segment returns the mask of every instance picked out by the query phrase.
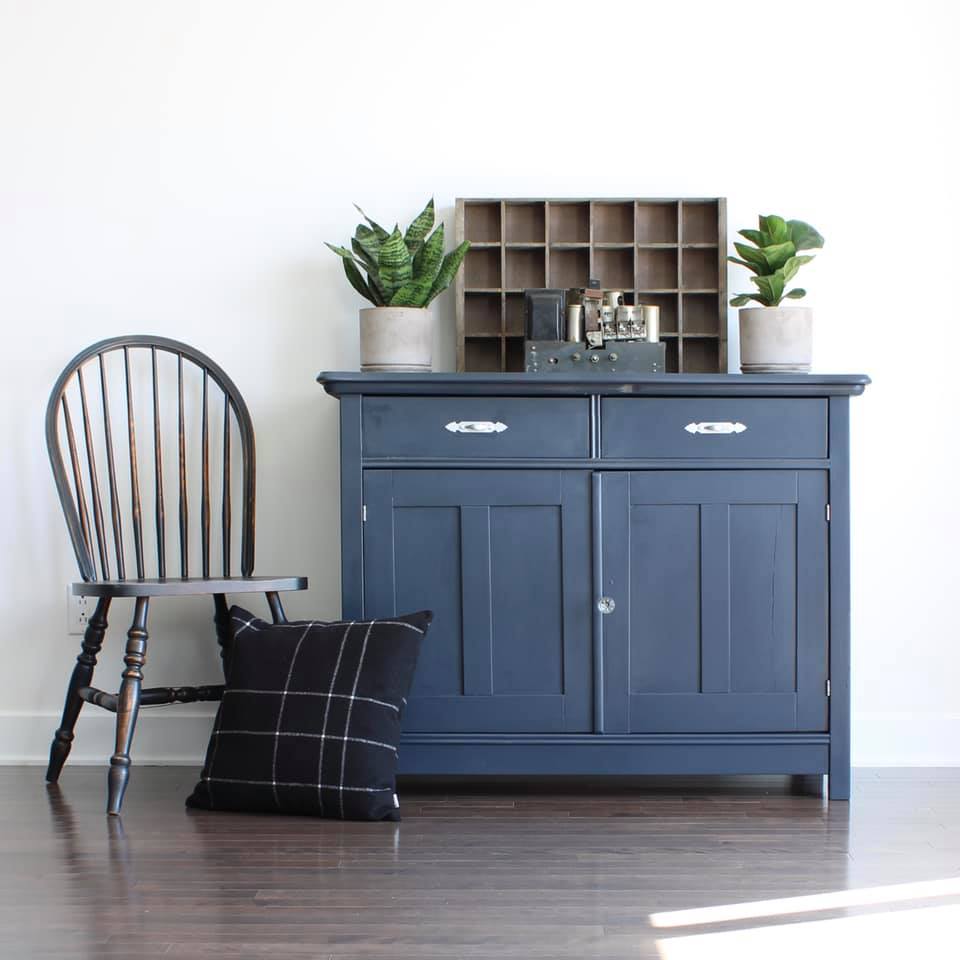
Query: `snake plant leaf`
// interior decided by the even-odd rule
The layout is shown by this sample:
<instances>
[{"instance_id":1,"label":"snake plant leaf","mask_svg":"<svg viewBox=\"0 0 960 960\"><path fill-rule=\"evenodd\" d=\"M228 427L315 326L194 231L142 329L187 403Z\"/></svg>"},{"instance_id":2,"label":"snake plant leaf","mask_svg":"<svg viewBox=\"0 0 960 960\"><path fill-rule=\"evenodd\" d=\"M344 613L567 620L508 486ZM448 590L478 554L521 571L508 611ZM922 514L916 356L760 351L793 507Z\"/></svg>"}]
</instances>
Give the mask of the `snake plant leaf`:
<instances>
[{"instance_id":1,"label":"snake plant leaf","mask_svg":"<svg viewBox=\"0 0 960 960\"><path fill-rule=\"evenodd\" d=\"M332 244L325 241L325 245L335 253L346 260L353 260L353 254L348 250L343 247Z\"/></svg>"},{"instance_id":2,"label":"snake plant leaf","mask_svg":"<svg viewBox=\"0 0 960 960\"><path fill-rule=\"evenodd\" d=\"M778 306L782 297L785 284L783 276L779 272L766 276L757 276L749 278L757 286L762 296L769 306Z\"/></svg>"},{"instance_id":3,"label":"snake plant leaf","mask_svg":"<svg viewBox=\"0 0 960 960\"><path fill-rule=\"evenodd\" d=\"M743 259L757 267L759 273L766 273L768 270L767 262L762 252L755 248L735 241L734 247Z\"/></svg>"},{"instance_id":4,"label":"snake plant leaf","mask_svg":"<svg viewBox=\"0 0 960 960\"><path fill-rule=\"evenodd\" d=\"M808 255L792 256L785 262L778 272L782 274L785 282L790 281L796 274L801 266L811 261L815 257Z\"/></svg>"},{"instance_id":5,"label":"snake plant leaf","mask_svg":"<svg viewBox=\"0 0 960 960\"><path fill-rule=\"evenodd\" d=\"M426 304L428 306L438 294L447 288L459 269L470 247L469 241L465 241L445 256L427 299Z\"/></svg>"},{"instance_id":6,"label":"snake plant leaf","mask_svg":"<svg viewBox=\"0 0 960 960\"><path fill-rule=\"evenodd\" d=\"M760 273L760 269L756 266L744 260L730 256L727 259L728 261L745 267L756 274Z\"/></svg>"},{"instance_id":7,"label":"snake plant leaf","mask_svg":"<svg viewBox=\"0 0 960 960\"><path fill-rule=\"evenodd\" d=\"M411 256L413 256L419 251L435 222L435 213L434 200L432 197L423 210L410 224L404 236L404 241Z\"/></svg>"},{"instance_id":8,"label":"snake plant leaf","mask_svg":"<svg viewBox=\"0 0 960 960\"><path fill-rule=\"evenodd\" d=\"M744 229L738 231L739 235L760 247L768 246L773 242L767 233L759 230Z\"/></svg>"},{"instance_id":9,"label":"snake plant leaf","mask_svg":"<svg viewBox=\"0 0 960 960\"><path fill-rule=\"evenodd\" d=\"M351 240L351 244L354 254L354 261L366 271L367 275L367 283L371 290L383 301L383 296L377 263L364 249L355 236Z\"/></svg>"},{"instance_id":10,"label":"snake plant leaf","mask_svg":"<svg viewBox=\"0 0 960 960\"><path fill-rule=\"evenodd\" d=\"M378 266L380 277L380 285L385 299L389 302L397 291L405 284L412 280L412 261L399 228L395 227L393 232L383 241L379 253Z\"/></svg>"},{"instance_id":11,"label":"snake plant leaf","mask_svg":"<svg viewBox=\"0 0 960 960\"><path fill-rule=\"evenodd\" d=\"M444 227L442 222L423 244L413 260L413 275L415 280L429 279L429 285L431 288L441 266L443 258L444 236Z\"/></svg>"},{"instance_id":12,"label":"snake plant leaf","mask_svg":"<svg viewBox=\"0 0 960 960\"><path fill-rule=\"evenodd\" d=\"M781 217L774 215L760 216L760 229L769 235L771 242L775 244L779 244L790 240L791 233L786 221Z\"/></svg>"},{"instance_id":13,"label":"snake plant leaf","mask_svg":"<svg viewBox=\"0 0 960 960\"><path fill-rule=\"evenodd\" d=\"M795 299L799 299L806 296L806 290L801 288L794 288L784 294L785 298Z\"/></svg>"},{"instance_id":14,"label":"snake plant leaf","mask_svg":"<svg viewBox=\"0 0 960 960\"><path fill-rule=\"evenodd\" d=\"M433 281L424 278L406 283L398 289L390 301L390 306L424 307L431 290Z\"/></svg>"},{"instance_id":15,"label":"snake plant leaf","mask_svg":"<svg viewBox=\"0 0 960 960\"><path fill-rule=\"evenodd\" d=\"M813 227L802 221L790 219L787 223L791 238L797 250L818 249L823 247L824 239Z\"/></svg>"},{"instance_id":16,"label":"snake plant leaf","mask_svg":"<svg viewBox=\"0 0 960 960\"><path fill-rule=\"evenodd\" d=\"M792 242L788 241L764 247L761 252L768 265L769 269L767 273L775 271L781 268L796 252L796 250Z\"/></svg>"},{"instance_id":17,"label":"snake plant leaf","mask_svg":"<svg viewBox=\"0 0 960 960\"><path fill-rule=\"evenodd\" d=\"M367 216L363 210L356 204L354 204L355 209L359 212L371 227L378 238L382 241L386 239L390 234L380 225Z\"/></svg>"},{"instance_id":18,"label":"snake plant leaf","mask_svg":"<svg viewBox=\"0 0 960 960\"><path fill-rule=\"evenodd\" d=\"M359 294L376 306L381 305L377 298L367 285L353 260L348 258L343 258L344 269L349 282Z\"/></svg>"}]
</instances>

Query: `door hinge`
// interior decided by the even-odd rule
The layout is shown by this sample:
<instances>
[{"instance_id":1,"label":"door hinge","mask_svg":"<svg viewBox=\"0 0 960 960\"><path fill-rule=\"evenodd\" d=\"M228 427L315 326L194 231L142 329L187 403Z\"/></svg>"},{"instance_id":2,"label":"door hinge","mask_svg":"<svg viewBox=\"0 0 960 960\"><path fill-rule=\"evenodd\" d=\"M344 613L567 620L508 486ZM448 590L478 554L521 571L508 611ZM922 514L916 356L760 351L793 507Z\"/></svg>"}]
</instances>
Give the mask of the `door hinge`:
<instances>
[{"instance_id":1,"label":"door hinge","mask_svg":"<svg viewBox=\"0 0 960 960\"><path fill-rule=\"evenodd\" d=\"M826 679L826 697L830 699L831 693L831 683L830 679Z\"/></svg>"},{"instance_id":2,"label":"door hinge","mask_svg":"<svg viewBox=\"0 0 960 960\"><path fill-rule=\"evenodd\" d=\"M831 506L828 502L825 506L825 517L827 523L831 522L832 516Z\"/></svg>"},{"instance_id":3,"label":"door hinge","mask_svg":"<svg viewBox=\"0 0 960 960\"><path fill-rule=\"evenodd\" d=\"M367 508L366 504L362 504L362 522L367 522Z\"/></svg>"}]
</instances>

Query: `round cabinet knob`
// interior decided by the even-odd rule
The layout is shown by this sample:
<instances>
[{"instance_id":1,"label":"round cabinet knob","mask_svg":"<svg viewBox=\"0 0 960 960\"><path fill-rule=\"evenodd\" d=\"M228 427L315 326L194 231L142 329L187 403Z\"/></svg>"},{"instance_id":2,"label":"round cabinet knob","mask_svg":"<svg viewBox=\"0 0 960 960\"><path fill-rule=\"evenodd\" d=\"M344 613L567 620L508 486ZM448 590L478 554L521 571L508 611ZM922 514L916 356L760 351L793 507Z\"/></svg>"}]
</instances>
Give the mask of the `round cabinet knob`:
<instances>
[{"instance_id":1,"label":"round cabinet knob","mask_svg":"<svg viewBox=\"0 0 960 960\"><path fill-rule=\"evenodd\" d=\"M571 358L573 362L578 362L581 358L580 354L578 353L573 353Z\"/></svg>"},{"instance_id":2,"label":"round cabinet knob","mask_svg":"<svg viewBox=\"0 0 960 960\"><path fill-rule=\"evenodd\" d=\"M553 365L559 364L558 363L558 358L556 357L550 357L549 359L549 363Z\"/></svg>"},{"instance_id":3,"label":"round cabinet knob","mask_svg":"<svg viewBox=\"0 0 960 960\"><path fill-rule=\"evenodd\" d=\"M618 359L618 355L615 353L610 353L607 359L611 362L616 362Z\"/></svg>"},{"instance_id":4,"label":"round cabinet knob","mask_svg":"<svg viewBox=\"0 0 960 960\"><path fill-rule=\"evenodd\" d=\"M599 358L595 353L590 359L591 363L597 363L599 362Z\"/></svg>"},{"instance_id":5,"label":"round cabinet knob","mask_svg":"<svg viewBox=\"0 0 960 960\"><path fill-rule=\"evenodd\" d=\"M612 613L615 609L616 605L614 599L610 597L604 596L598 600L597 605L599 612L605 615Z\"/></svg>"}]
</instances>

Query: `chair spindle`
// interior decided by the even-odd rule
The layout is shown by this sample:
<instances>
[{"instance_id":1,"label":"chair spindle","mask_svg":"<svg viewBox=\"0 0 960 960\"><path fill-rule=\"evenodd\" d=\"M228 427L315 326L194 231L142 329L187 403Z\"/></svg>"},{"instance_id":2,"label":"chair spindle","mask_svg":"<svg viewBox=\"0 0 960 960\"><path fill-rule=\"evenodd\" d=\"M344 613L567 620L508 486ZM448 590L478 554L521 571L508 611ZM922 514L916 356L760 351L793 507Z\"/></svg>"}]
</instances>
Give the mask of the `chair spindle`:
<instances>
[{"instance_id":1,"label":"chair spindle","mask_svg":"<svg viewBox=\"0 0 960 960\"><path fill-rule=\"evenodd\" d=\"M223 444L222 505L222 551L223 577L230 577L231 533L231 479L230 475L231 465L231 442L230 403L229 396L224 392Z\"/></svg>"},{"instance_id":2,"label":"chair spindle","mask_svg":"<svg viewBox=\"0 0 960 960\"><path fill-rule=\"evenodd\" d=\"M138 470L133 389L130 371L129 348L123 347L124 360L128 426L128 437L134 544L138 580L145 577L144 567L142 517Z\"/></svg>"},{"instance_id":3,"label":"chair spindle","mask_svg":"<svg viewBox=\"0 0 960 960\"><path fill-rule=\"evenodd\" d=\"M118 576L121 580L125 579L125 567L122 528L116 478L116 473L107 383L104 359L104 354L98 356L99 364L102 403L104 422L104 437L106 449L112 525Z\"/></svg>"},{"instance_id":4,"label":"chair spindle","mask_svg":"<svg viewBox=\"0 0 960 960\"><path fill-rule=\"evenodd\" d=\"M99 487L94 445L86 395L82 372L82 367L78 367L76 372L81 403L89 479L91 486L91 498L98 551L103 579L109 581L110 575L107 546L105 536L102 502Z\"/></svg>"},{"instance_id":5,"label":"chair spindle","mask_svg":"<svg viewBox=\"0 0 960 960\"><path fill-rule=\"evenodd\" d=\"M178 444L179 466L179 521L181 577L185 579L189 574L188 519L188 507L184 402L183 371L183 355L178 353Z\"/></svg>"},{"instance_id":6,"label":"chair spindle","mask_svg":"<svg viewBox=\"0 0 960 960\"><path fill-rule=\"evenodd\" d=\"M64 418L64 428L66 433L71 463L82 535L88 556L91 556L92 579L96 579L96 571L92 559L93 554L90 533L90 523L78 453L67 399L65 393L61 398L62 407Z\"/></svg>"},{"instance_id":7,"label":"chair spindle","mask_svg":"<svg viewBox=\"0 0 960 960\"><path fill-rule=\"evenodd\" d=\"M208 372L204 367L202 375L202 402L201 425L202 448L201 481L201 534L202 556L202 574L205 579L210 576L210 521L211 517L210 500L209 441L208 392Z\"/></svg>"},{"instance_id":8,"label":"chair spindle","mask_svg":"<svg viewBox=\"0 0 960 960\"><path fill-rule=\"evenodd\" d=\"M151 348L154 440L155 494L155 504L158 568L158 576L162 579L166 577L165 538L165 512L163 488L163 479L158 380L157 369L157 351L155 346Z\"/></svg>"}]
</instances>

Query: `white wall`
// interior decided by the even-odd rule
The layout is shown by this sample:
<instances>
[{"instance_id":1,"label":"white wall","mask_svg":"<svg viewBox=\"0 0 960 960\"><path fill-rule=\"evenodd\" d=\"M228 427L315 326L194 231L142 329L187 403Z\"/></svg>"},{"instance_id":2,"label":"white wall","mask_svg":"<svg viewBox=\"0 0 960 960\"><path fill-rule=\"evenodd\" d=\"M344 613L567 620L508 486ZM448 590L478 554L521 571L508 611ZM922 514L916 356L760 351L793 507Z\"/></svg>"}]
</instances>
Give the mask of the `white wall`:
<instances>
[{"instance_id":1,"label":"white wall","mask_svg":"<svg viewBox=\"0 0 960 960\"><path fill-rule=\"evenodd\" d=\"M858 763L960 763L960 681L957 367L960 321L955 293L958 186L956 16L954 3L642 3L238 2L234 0L1 0L0 16L0 304L6 353L0 385L4 553L0 558L5 678L0 716L0 759L37 761L45 755L78 639L65 634L65 584L76 575L42 443L42 412L51 381L74 352L99 337L149 331L187 340L223 362L246 394L257 424L260 461L258 570L309 573L313 589L289 601L292 615L338 613L337 407L313 381L318 370L357 368L357 300L322 240L342 241L353 229L355 199L386 222L409 219L432 192L449 225L456 195L726 195L731 231L767 211L810 220L827 236L826 250L803 275L817 321L816 370L870 373L876 384L854 402L854 758ZM205 603L155 604L147 675L154 683L216 678L217 659ZM199 757L210 716L197 707L143 713L137 750L139 760ZM86 711L74 757L101 761L110 751L109 716ZM452 366L452 294L436 309L440 368ZM111 686L119 674L120 630L109 640L101 661ZM586 122L610 140L578 137Z\"/></svg>"}]
</instances>

